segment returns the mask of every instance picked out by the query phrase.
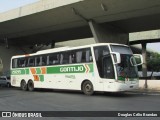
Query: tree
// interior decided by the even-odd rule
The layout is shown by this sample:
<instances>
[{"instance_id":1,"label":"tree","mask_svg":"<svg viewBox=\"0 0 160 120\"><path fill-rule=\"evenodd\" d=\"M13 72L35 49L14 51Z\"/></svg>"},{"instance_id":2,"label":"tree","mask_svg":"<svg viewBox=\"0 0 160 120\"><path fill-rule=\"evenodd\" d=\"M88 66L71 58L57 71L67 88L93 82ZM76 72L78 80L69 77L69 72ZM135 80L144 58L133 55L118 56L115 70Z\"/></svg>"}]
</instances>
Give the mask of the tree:
<instances>
[{"instance_id":1,"label":"tree","mask_svg":"<svg viewBox=\"0 0 160 120\"><path fill-rule=\"evenodd\" d=\"M152 71L150 77L151 78L153 74L153 72L159 72L160 70L160 54L158 53L152 52L151 54L150 52L150 57L148 57L147 62L147 66L149 71Z\"/></svg>"}]
</instances>

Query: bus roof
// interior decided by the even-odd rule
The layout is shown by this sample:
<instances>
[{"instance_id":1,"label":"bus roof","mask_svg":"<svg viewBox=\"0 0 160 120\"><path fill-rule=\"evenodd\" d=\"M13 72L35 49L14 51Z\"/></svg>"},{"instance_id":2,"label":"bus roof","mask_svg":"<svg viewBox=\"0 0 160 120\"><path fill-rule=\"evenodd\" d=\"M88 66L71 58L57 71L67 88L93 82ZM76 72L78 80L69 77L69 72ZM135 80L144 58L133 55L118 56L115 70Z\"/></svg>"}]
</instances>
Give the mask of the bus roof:
<instances>
[{"instance_id":1,"label":"bus roof","mask_svg":"<svg viewBox=\"0 0 160 120\"><path fill-rule=\"evenodd\" d=\"M11 57L14 58L25 57L30 56L43 54L55 52L59 52L68 50L79 49L90 47L98 46L109 45L116 45L127 46L127 45L115 43L94 43L96 44L84 45L84 46L70 47L69 46L56 48L49 49L37 51L38 52L30 54L22 55L18 55Z\"/></svg>"}]
</instances>

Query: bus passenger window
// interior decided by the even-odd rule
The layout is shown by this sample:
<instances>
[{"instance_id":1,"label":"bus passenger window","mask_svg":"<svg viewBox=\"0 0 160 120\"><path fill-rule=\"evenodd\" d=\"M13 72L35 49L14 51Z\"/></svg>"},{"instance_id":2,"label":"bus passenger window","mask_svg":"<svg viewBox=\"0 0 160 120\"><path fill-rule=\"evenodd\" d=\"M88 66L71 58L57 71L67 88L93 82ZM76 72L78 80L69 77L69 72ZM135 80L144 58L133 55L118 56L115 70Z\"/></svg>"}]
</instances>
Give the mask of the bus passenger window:
<instances>
[{"instance_id":1,"label":"bus passenger window","mask_svg":"<svg viewBox=\"0 0 160 120\"><path fill-rule=\"evenodd\" d=\"M12 68L17 68L18 67L17 64L17 60L19 59L13 59L12 62Z\"/></svg>"},{"instance_id":2,"label":"bus passenger window","mask_svg":"<svg viewBox=\"0 0 160 120\"><path fill-rule=\"evenodd\" d=\"M86 49L86 62L92 62L93 61L91 53L92 52L88 49L87 51Z\"/></svg>"},{"instance_id":3,"label":"bus passenger window","mask_svg":"<svg viewBox=\"0 0 160 120\"><path fill-rule=\"evenodd\" d=\"M69 52L65 52L61 54L60 59L60 64L69 64Z\"/></svg>"},{"instance_id":4,"label":"bus passenger window","mask_svg":"<svg viewBox=\"0 0 160 120\"><path fill-rule=\"evenodd\" d=\"M25 67L26 65L26 59L21 59L22 67Z\"/></svg>"},{"instance_id":5,"label":"bus passenger window","mask_svg":"<svg viewBox=\"0 0 160 120\"><path fill-rule=\"evenodd\" d=\"M26 63L26 62L25 58L19 58L18 61L18 67L25 67Z\"/></svg>"},{"instance_id":6,"label":"bus passenger window","mask_svg":"<svg viewBox=\"0 0 160 120\"><path fill-rule=\"evenodd\" d=\"M35 59L35 66L40 66L40 57L38 55Z\"/></svg>"},{"instance_id":7,"label":"bus passenger window","mask_svg":"<svg viewBox=\"0 0 160 120\"><path fill-rule=\"evenodd\" d=\"M42 66L45 66L47 64L47 60L46 56L43 56L42 59Z\"/></svg>"},{"instance_id":8,"label":"bus passenger window","mask_svg":"<svg viewBox=\"0 0 160 120\"><path fill-rule=\"evenodd\" d=\"M77 51L76 54L76 61L77 63L81 63L82 59L82 51Z\"/></svg>"},{"instance_id":9,"label":"bus passenger window","mask_svg":"<svg viewBox=\"0 0 160 120\"><path fill-rule=\"evenodd\" d=\"M59 64L59 54L55 53L57 54L50 54L49 57L49 65L55 65Z\"/></svg>"},{"instance_id":10,"label":"bus passenger window","mask_svg":"<svg viewBox=\"0 0 160 120\"><path fill-rule=\"evenodd\" d=\"M28 66L31 67L35 66L35 59L33 58L29 58L28 61Z\"/></svg>"},{"instance_id":11,"label":"bus passenger window","mask_svg":"<svg viewBox=\"0 0 160 120\"><path fill-rule=\"evenodd\" d=\"M76 54L76 62L79 63L88 62L92 62L93 61L90 48L86 48L88 49L82 49L77 51Z\"/></svg>"},{"instance_id":12,"label":"bus passenger window","mask_svg":"<svg viewBox=\"0 0 160 120\"><path fill-rule=\"evenodd\" d=\"M75 56L76 56L74 52L72 50L72 52L69 56L69 62L70 64L75 63L76 63L76 59Z\"/></svg>"}]
</instances>

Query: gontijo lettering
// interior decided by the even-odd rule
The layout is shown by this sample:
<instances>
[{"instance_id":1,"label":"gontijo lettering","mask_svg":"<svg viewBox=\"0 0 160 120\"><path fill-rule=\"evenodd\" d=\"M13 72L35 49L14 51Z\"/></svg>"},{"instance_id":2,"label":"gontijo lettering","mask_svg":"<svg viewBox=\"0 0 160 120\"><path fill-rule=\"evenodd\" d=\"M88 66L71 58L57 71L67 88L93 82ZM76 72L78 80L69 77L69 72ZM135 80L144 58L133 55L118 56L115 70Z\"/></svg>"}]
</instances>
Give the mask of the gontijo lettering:
<instances>
[{"instance_id":1,"label":"gontijo lettering","mask_svg":"<svg viewBox=\"0 0 160 120\"><path fill-rule=\"evenodd\" d=\"M83 71L84 69L84 67L82 66L78 66L76 67L62 67L60 68L60 72L72 72Z\"/></svg>"}]
</instances>

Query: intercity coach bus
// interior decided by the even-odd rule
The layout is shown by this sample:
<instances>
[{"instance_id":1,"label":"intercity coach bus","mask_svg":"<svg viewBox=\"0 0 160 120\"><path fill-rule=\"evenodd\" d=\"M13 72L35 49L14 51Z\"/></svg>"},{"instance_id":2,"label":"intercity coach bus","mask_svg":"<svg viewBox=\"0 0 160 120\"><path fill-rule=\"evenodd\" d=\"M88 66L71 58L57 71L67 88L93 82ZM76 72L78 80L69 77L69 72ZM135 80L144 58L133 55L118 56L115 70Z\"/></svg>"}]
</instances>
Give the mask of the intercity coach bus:
<instances>
[{"instance_id":1,"label":"intercity coach bus","mask_svg":"<svg viewBox=\"0 0 160 120\"><path fill-rule=\"evenodd\" d=\"M11 85L17 87L21 87L22 90L27 90L32 91L36 88L62 89L67 90L81 90L87 95L92 95L96 91L118 92L122 91L126 91L138 88L138 83L139 83L137 66L142 64L142 56L137 54L134 56L129 46L125 45L110 43L98 43L100 44L95 44L77 47L67 47L57 48L39 51L35 53L31 54L14 56L11 59Z\"/></svg>"}]
</instances>

